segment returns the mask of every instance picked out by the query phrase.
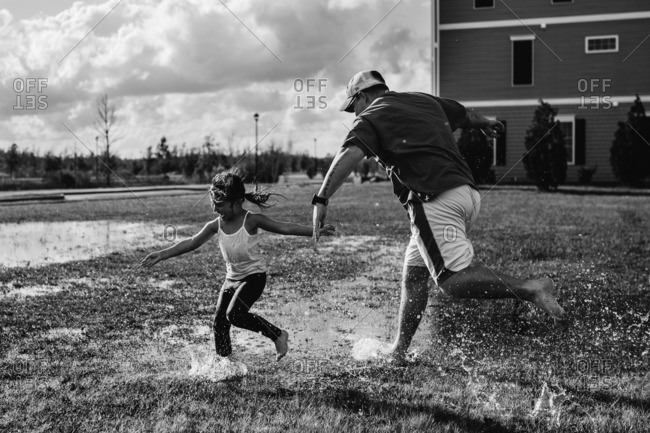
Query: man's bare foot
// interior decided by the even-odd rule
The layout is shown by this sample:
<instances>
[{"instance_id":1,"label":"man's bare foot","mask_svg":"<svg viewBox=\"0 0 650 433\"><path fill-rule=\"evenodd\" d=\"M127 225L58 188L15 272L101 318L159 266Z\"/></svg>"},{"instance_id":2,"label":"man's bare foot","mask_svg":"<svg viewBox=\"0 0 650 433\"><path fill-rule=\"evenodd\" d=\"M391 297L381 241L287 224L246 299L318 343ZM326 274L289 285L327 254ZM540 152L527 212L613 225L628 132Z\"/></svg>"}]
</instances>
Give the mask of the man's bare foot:
<instances>
[{"instance_id":1,"label":"man's bare foot","mask_svg":"<svg viewBox=\"0 0 650 433\"><path fill-rule=\"evenodd\" d=\"M282 330L280 336L274 342L276 349L276 361L280 361L287 353L289 348L288 347L288 340L289 336L286 331Z\"/></svg>"},{"instance_id":2,"label":"man's bare foot","mask_svg":"<svg viewBox=\"0 0 650 433\"><path fill-rule=\"evenodd\" d=\"M557 302L553 295L555 291L555 286L553 280L550 278L543 278L545 279L535 280L530 282L528 287L535 291L535 295L533 301L536 305L545 311L557 320L565 320L565 312L561 306Z\"/></svg>"},{"instance_id":3,"label":"man's bare foot","mask_svg":"<svg viewBox=\"0 0 650 433\"><path fill-rule=\"evenodd\" d=\"M404 351L396 349L394 344L390 349L382 354L381 358L385 360L391 364L400 366L407 364L407 353Z\"/></svg>"}]
</instances>

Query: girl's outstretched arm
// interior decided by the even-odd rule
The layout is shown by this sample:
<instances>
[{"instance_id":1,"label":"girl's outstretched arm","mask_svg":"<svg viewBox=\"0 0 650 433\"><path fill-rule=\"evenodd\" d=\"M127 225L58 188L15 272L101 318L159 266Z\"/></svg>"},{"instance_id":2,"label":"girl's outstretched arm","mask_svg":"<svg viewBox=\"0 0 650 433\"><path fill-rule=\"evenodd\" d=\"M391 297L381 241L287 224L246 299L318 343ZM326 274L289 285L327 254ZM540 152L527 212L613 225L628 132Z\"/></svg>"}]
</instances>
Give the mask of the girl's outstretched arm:
<instances>
[{"instance_id":1,"label":"girl's outstretched arm","mask_svg":"<svg viewBox=\"0 0 650 433\"><path fill-rule=\"evenodd\" d=\"M199 232L192 237L179 242L169 248L154 252L145 257L140 263L140 267L148 268L161 261L195 250L210 239L218 232L218 220L213 220L205 225L200 232Z\"/></svg>"},{"instance_id":2,"label":"girl's outstretched arm","mask_svg":"<svg viewBox=\"0 0 650 433\"><path fill-rule=\"evenodd\" d=\"M311 227L289 222L282 222L274 220L262 214L250 214L248 218L254 224L254 228L262 229L266 231L285 235L308 236L312 236L313 232ZM326 225L319 229L322 236L328 236L333 234L335 230L332 225Z\"/></svg>"}]
</instances>

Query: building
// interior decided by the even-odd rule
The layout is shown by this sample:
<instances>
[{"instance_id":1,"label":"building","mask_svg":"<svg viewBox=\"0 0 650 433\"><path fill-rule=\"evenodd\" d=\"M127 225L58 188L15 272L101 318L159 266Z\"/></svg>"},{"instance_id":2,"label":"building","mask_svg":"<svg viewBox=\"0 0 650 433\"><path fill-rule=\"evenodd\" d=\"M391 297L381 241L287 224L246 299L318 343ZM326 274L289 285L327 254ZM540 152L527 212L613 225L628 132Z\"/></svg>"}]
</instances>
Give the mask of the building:
<instances>
[{"instance_id":1,"label":"building","mask_svg":"<svg viewBox=\"0 0 650 433\"><path fill-rule=\"evenodd\" d=\"M643 0L432 0L432 88L434 94L455 99L489 117L495 117L506 124L506 135L494 145L494 167L497 179L507 182L527 180L522 160L525 151L524 137L541 98L558 110L558 119L567 139L568 157L567 183L578 182L578 168L599 166L592 181L602 183L616 182L609 160L611 146L618 123L627 119L627 113L638 93L646 108L650 112L650 1Z\"/></svg>"}]
</instances>

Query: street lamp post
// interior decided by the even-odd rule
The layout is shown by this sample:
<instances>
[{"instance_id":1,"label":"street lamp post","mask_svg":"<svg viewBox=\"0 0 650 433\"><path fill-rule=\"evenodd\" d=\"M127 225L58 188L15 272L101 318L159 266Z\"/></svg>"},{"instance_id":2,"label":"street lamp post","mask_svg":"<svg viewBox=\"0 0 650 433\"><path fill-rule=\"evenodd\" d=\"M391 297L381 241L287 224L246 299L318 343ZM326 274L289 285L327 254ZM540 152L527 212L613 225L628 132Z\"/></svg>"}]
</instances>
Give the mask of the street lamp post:
<instances>
[{"instance_id":1,"label":"street lamp post","mask_svg":"<svg viewBox=\"0 0 650 433\"><path fill-rule=\"evenodd\" d=\"M257 190L258 186L257 180L258 178L258 124L259 114L255 112L254 116L255 124L255 171L254 176L255 190Z\"/></svg>"},{"instance_id":2,"label":"street lamp post","mask_svg":"<svg viewBox=\"0 0 650 433\"><path fill-rule=\"evenodd\" d=\"M98 160L97 162L98 154L98 141L99 137L97 136L96 135L95 144L95 156L94 160L95 168L95 179L98 184Z\"/></svg>"}]
</instances>

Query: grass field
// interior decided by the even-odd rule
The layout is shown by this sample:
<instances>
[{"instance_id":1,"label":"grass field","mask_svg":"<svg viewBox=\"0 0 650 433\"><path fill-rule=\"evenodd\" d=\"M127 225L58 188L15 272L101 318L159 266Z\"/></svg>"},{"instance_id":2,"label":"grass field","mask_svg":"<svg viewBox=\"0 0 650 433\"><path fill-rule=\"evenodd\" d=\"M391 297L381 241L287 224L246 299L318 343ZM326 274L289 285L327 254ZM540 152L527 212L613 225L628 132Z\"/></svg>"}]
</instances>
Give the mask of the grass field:
<instances>
[{"instance_id":1,"label":"grass field","mask_svg":"<svg viewBox=\"0 0 650 433\"><path fill-rule=\"evenodd\" d=\"M645 432L650 424L650 271L650 199L643 197L579 196L502 190L489 192L482 201L481 218L472 233L477 259L495 268L522 277L554 277L560 301L572 319L564 330L534 307L513 301L457 301L432 289L426 316L415 338L413 360L404 368L377 361L357 361L350 355L354 343L367 337L389 342L395 331L402 253L410 233L406 216L385 184L345 186L331 202L328 221L336 225L339 236L313 243L307 238L270 236L263 246L271 270L267 289L253 309L291 333L291 352L282 362L274 362L272 343L247 331L234 330L236 355L249 367L247 376L217 383L189 374L192 366L211 355L210 322L225 269L215 242L144 272L133 267L151 249L121 251L104 257L36 268L0 268L0 431L244 431L249 432L320 431ZM188 237L212 217L208 202L199 195L180 197L4 206L0 210L0 223L29 221L114 220L145 222L163 227L170 224L187 227L178 234ZM289 198L266 212L274 218L309 224L313 189L296 187L277 190Z\"/></svg>"}]
</instances>

